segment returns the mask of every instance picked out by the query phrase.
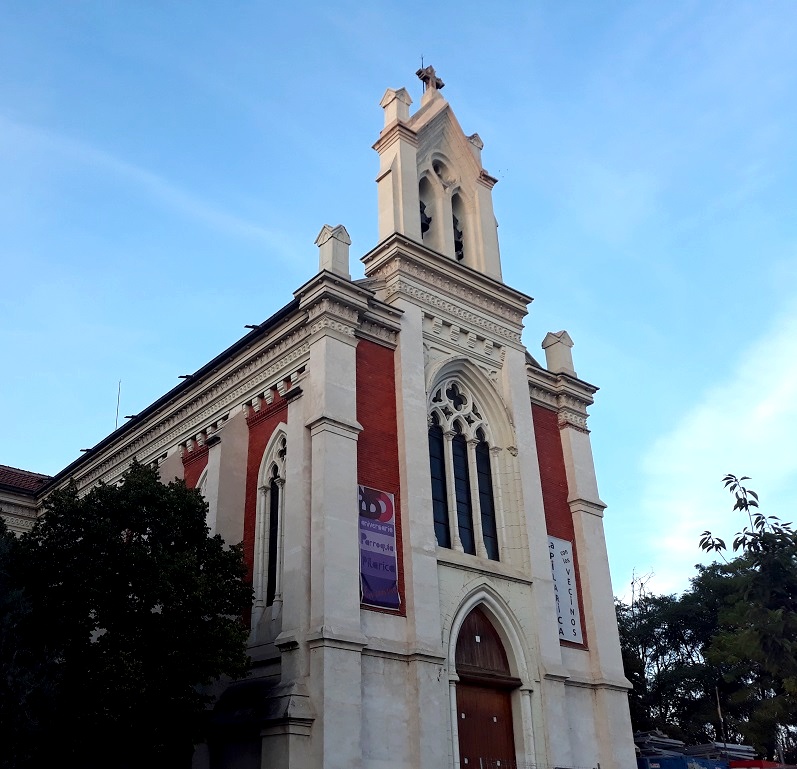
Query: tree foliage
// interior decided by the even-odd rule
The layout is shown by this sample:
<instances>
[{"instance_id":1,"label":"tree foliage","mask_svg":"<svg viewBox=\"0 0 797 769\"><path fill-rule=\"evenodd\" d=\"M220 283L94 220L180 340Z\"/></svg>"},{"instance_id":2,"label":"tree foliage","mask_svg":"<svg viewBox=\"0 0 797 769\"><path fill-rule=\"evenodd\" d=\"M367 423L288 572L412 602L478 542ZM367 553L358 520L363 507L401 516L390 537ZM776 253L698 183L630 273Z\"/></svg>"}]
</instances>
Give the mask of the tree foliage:
<instances>
[{"instance_id":1,"label":"tree foliage","mask_svg":"<svg viewBox=\"0 0 797 769\"><path fill-rule=\"evenodd\" d=\"M50 495L45 512L31 531L18 539L0 532L0 665L7 684L0 693L2 765L24 767L53 762L84 766L180 765L190 758L193 742L201 737L204 710L210 697L201 688L223 675L240 677L246 671L245 630L240 618L251 602L251 589L245 585L241 546L226 547L219 536L211 537L205 522L207 509L201 495L178 481L164 486L154 470L135 463L118 486L100 484L81 498L73 484ZM15 712L15 700L23 705Z\"/></svg>"},{"instance_id":2,"label":"tree foliage","mask_svg":"<svg viewBox=\"0 0 797 769\"><path fill-rule=\"evenodd\" d=\"M742 485L747 479L728 475L723 481L735 499L734 510L746 513L748 524L732 538L732 560L701 567L682 596L651 596L643 588L629 605L618 601L617 608L626 670L634 685L631 702L634 729L658 728L690 743L726 739L753 744L762 756L771 757L780 752L797 760L797 535L789 524L758 512L758 494ZM701 546L708 552L727 553L726 542L707 531L701 536ZM723 721L717 708L717 699L721 705Z\"/></svg>"}]
</instances>

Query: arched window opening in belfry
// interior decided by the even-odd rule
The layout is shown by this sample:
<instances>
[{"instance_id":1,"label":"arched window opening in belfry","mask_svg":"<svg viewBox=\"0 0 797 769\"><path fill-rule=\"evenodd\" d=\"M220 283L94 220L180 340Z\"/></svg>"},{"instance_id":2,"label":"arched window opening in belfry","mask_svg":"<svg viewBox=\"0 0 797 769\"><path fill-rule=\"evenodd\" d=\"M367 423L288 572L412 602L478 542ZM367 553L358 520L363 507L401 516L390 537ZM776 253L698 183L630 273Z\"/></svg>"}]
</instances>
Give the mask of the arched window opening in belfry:
<instances>
[{"instance_id":1,"label":"arched window opening in belfry","mask_svg":"<svg viewBox=\"0 0 797 769\"><path fill-rule=\"evenodd\" d=\"M494 488L495 481L488 438L488 427L481 410L467 387L451 377L434 389L430 402L429 425L429 447L432 502L436 540L438 545L492 560L500 560L498 525Z\"/></svg>"},{"instance_id":2,"label":"arched window opening in belfry","mask_svg":"<svg viewBox=\"0 0 797 769\"><path fill-rule=\"evenodd\" d=\"M422 177L419 184L420 222L422 239L425 240L432 236L430 232L434 223L433 189L427 177Z\"/></svg>"},{"instance_id":3,"label":"arched window opening in belfry","mask_svg":"<svg viewBox=\"0 0 797 769\"><path fill-rule=\"evenodd\" d=\"M259 481L253 580L255 598L253 610L253 625L257 622L267 608L281 601L282 545L283 519L285 484L285 465L287 450L286 436L281 431L272 439L263 460Z\"/></svg>"},{"instance_id":4,"label":"arched window opening in belfry","mask_svg":"<svg viewBox=\"0 0 797 769\"><path fill-rule=\"evenodd\" d=\"M465 256L465 235L464 231L465 223L465 215L464 206L460 194L454 194L452 198L452 216L455 258L459 261L463 261Z\"/></svg>"}]
</instances>

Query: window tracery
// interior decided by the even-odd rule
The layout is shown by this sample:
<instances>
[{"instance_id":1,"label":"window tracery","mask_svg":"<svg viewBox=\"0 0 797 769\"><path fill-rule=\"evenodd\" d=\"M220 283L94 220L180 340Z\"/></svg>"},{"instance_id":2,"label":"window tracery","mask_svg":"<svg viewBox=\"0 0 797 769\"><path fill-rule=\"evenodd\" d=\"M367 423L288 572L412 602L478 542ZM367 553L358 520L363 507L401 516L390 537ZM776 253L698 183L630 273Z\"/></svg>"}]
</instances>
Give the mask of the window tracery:
<instances>
[{"instance_id":1,"label":"window tracery","mask_svg":"<svg viewBox=\"0 0 797 769\"><path fill-rule=\"evenodd\" d=\"M498 561L499 553L495 499L488 426L479 406L468 389L454 378L448 378L436 387L430 400L429 421L429 448L433 514L436 539L439 546Z\"/></svg>"}]
</instances>

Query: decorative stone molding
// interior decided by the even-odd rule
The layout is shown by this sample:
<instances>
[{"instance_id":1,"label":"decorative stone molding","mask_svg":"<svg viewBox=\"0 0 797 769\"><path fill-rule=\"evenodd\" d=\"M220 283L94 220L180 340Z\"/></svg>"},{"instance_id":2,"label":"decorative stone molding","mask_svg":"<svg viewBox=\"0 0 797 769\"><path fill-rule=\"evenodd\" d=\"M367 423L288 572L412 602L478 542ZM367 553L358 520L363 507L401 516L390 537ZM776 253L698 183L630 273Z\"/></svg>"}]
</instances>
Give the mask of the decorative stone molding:
<instances>
[{"instance_id":1,"label":"decorative stone molding","mask_svg":"<svg viewBox=\"0 0 797 769\"><path fill-rule=\"evenodd\" d=\"M0 514L5 520L10 530L22 533L32 529L35 522L35 518L22 517L9 514L4 508L0 508Z\"/></svg>"},{"instance_id":2,"label":"decorative stone molding","mask_svg":"<svg viewBox=\"0 0 797 769\"><path fill-rule=\"evenodd\" d=\"M380 323L369 320L362 320L356 333L356 336L369 339L383 345L389 346L395 348L398 343L398 331L387 327Z\"/></svg>"},{"instance_id":3,"label":"decorative stone molding","mask_svg":"<svg viewBox=\"0 0 797 769\"><path fill-rule=\"evenodd\" d=\"M0 514L5 520L10 530L20 533L31 529L37 517L38 511L36 505L28 505L6 500L0 500Z\"/></svg>"},{"instance_id":4,"label":"decorative stone molding","mask_svg":"<svg viewBox=\"0 0 797 769\"><path fill-rule=\"evenodd\" d=\"M526 313L524 305L522 310L515 304L500 300L486 291L477 288L434 268L419 263L405 254L397 253L392 259L375 269L369 277L378 277L384 279L388 288L388 296L399 291L408 292L407 284L405 280L391 287L390 277L397 274L417 278L430 288L435 289L448 296L470 306L486 311L499 318L506 318L509 324L519 327ZM419 288L422 293L428 293Z\"/></svg>"},{"instance_id":5,"label":"decorative stone molding","mask_svg":"<svg viewBox=\"0 0 797 769\"><path fill-rule=\"evenodd\" d=\"M469 330L464 338L459 327L445 322L439 316L426 312L424 316L424 331L429 336L439 338L443 354L448 355L455 351L473 359L484 359L493 367L500 357L503 346L484 336ZM449 331L445 335L445 328L449 326Z\"/></svg>"},{"instance_id":6,"label":"decorative stone molding","mask_svg":"<svg viewBox=\"0 0 797 769\"><path fill-rule=\"evenodd\" d=\"M309 360L310 340L316 334L330 331L352 340L359 335L370 337L383 344L396 346L400 312L374 299L371 292L354 283L333 277L324 279L323 275L306 285L304 323L300 312L284 325L288 328L269 345L243 361L200 392L188 394L184 402L176 404L168 416L142 425L143 430L122 446L89 467L77 480L79 487L84 488L100 481L111 482L122 473L135 455L146 462L157 457L166 449L192 440L196 441L200 430L205 431L207 437L221 425L235 407L258 409L261 399L267 404L273 400L275 391L283 395L293 388L305 373Z\"/></svg>"},{"instance_id":7,"label":"decorative stone molding","mask_svg":"<svg viewBox=\"0 0 797 769\"><path fill-rule=\"evenodd\" d=\"M550 407L555 408L557 404L556 394L546 388L536 386L530 383L529 387L531 400L536 403Z\"/></svg>"},{"instance_id":8,"label":"decorative stone molding","mask_svg":"<svg viewBox=\"0 0 797 769\"><path fill-rule=\"evenodd\" d=\"M272 400L270 403L263 405L259 411L250 410L246 416L246 420L247 424L250 428L270 417L281 410L286 409L288 405L288 401L281 398L278 400Z\"/></svg>"},{"instance_id":9,"label":"decorative stone molding","mask_svg":"<svg viewBox=\"0 0 797 769\"><path fill-rule=\"evenodd\" d=\"M413 146L418 146L417 134L401 122L396 121L391 125L385 128L377 141L372 147L376 151L381 154L393 144L401 139L408 142Z\"/></svg>"},{"instance_id":10,"label":"decorative stone molding","mask_svg":"<svg viewBox=\"0 0 797 769\"><path fill-rule=\"evenodd\" d=\"M310 324L320 317L327 315L337 318L342 322L347 322L352 325L356 325L358 318L358 312L356 308L328 296L326 296L314 302L307 307L307 317Z\"/></svg>"},{"instance_id":11,"label":"decorative stone molding","mask_svg":"<svg viewBox=\"0 0 797 769\"><path fill-rule=\"evenodd\" d=\"M587 418L586 414L582 414L572 409L566 408L558 411L558 424L560 428L567 427L572 427L584 433L589 433L587 426Z\"/></svg>"},{"instance_id":12,"label":"decorative stone molding","mask_svg":"<svg viewBox=\"0 0 797 769\"><path fill-rule=\"evenodd\" d=\"M520 344L521 336L520 332L506 326L501 325L449 301L437 294L431 292L403 279L399 279L388 283L387 294L388 299L396 295L404 295L419 301L431 308L441 310L492 335L501 337L516 344Z\"/></svg>"},{"instance_id":13,"label":"decorative stone molding","mask_svg":"<svg viewBox=\"0 0 797 769\"><path fill-rule=\"evenodd\" d=\"M556 374L527 364L527 374L529 381L530 402L558 412L558 422L560 429L569 428L588 433L587 422L588 417L587 408L594 402L592 397L598 388L566 373Z\"/></svg>"},{"instance_id":14,"label":"decorative stone molding","mask_svg":"<svg viewBox=\"0 0 797 769\"><path fill-rule=\"evenodd\" d=\"M478 181L490 190L493 188L498 181L498 179L492 176L488 173L486 171L482 170L479 176Z\"/></svg>"},{"instance_id":15,"label":"decorative stone molding","mask_svg":"<svg viewBox=\"0 0 797 769\"><path fill-rule=\"evenodd\" d=\"M310 327L310 331L311 335L315 335L323 329L336 331L348 337L355 337L355 326L351 324L339 321L332 317L328 316L322 316L315 321Z\"/></svg>"}]
</instances>

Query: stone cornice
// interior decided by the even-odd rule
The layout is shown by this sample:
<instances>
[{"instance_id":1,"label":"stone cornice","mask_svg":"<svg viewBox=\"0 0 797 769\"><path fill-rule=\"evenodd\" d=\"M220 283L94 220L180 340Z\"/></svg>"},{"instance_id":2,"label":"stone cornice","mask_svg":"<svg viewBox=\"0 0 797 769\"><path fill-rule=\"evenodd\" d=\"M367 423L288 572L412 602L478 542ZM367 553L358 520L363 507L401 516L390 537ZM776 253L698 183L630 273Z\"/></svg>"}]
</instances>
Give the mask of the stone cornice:
<instances>
[{"instance_id":1,"label":"stone cornice","mask_svg":"<svg viewBox=\"0 0 797 769\"><path fill-rule=\"evenodd\" d=\"M423 324L424 329L425 343L430 351L438 349L447 353L454 351L480 361L491 368L501 366L505 352L503 347L485 334L472 331L463 330L459 325L448 322L443 322L442 318L429 312L425 312Z\"/></svg>"},{"instance_id":2,"label":"stone cornice","mask_svg":"<svg viewBox=\"0 0 797 769\"><path fill-rule=\"evenodd\" d=\"M590 500L578 497L568 497L567 501L572 513L583 513L593 515L600 518L604 517L604 511L607 505L600 500Z\"/></svg>"},{"instance_id":3,"label":"stone cornice","mask_svg":"<svg viewBox=\"0 0 797 769\"><path fill-rule=\"evenodd\" d=\"M498 181L498 179L492 176L484 170L482 169L480 173L478 178L478 182L488 188L486 189L492 190L495 185Z\"/></svg>"},{"instance_id":4,"label":"stone cornice","mask_svg":"<svg viewBox=\"0 0 797 769\"><path fill-rule=\"evenodd\" d=\"M173 400L167 400L138 424L133 424L122 434L85 458L70 475L59 478L53 488L63 485L73 476L81 490L100 481L113 482L122 474L134 457L145 464L153 463L174 446L187 447L192 441L201 444L216 433L235 409L253 407L256 412L262 403L270 404L277 393L283 396L301 380L309 362L310 344L315 335L330 333L356 343L355 335L373 339L388 346L395 346L400 326L400 311L376 299L371 291L330 272L322 271L296 292L297 300L268 332L253 340L251 345L239 344L227 359L222 358L214 369L174 395Z\"/></svg>"},{"instance_id":5,"label":"stone cornice","mask_svg":"<svg viewBox=\"0 0 797 769\"><path fill-rule=\"evenodd\" d=\"M22 504L4 499L0 499L0 514L5 520L10 530L21 532L27 531L31 529L37 517L37 508L32 505Z\"/></svg>"},{"instance_id":6,"label":"stone cornice","mask_svg":"<svg viewBox=\"0 0 797 769\"><path fill-rule=\"evenodd\" d=\"M546 370L527 365L530 398L533 403L557 411L559 428L571 427L582 432L588 432L587 425L588 414L587 409L594 401L592 397L598 388L582 380L567 374L554 374Z\"/></svg>"},{"instance_id":7,"label":"stone cornice","mask_svg":"<svg viewBox=\"0 0 797 769\"><path fill-rule=\"evenodd\" d=\"M361 338L369 339L379 344L395 349L398 343L398 335L400 331L400 324L402 311L376 299L372 298L366 311L360 313L360 323L356 335Z\"/></svg>"},{"instance_id":8,"label":"stone cornice","mask_svg":"<svg viewBox=\"0 0 797 769\"><path fill-rule=\"evenodd\" d=\"M474 319L483 313L484 325L504 328L503 338L519 338L523 319L527 313L527 306L531 298L482 273L478 272L399 234L395 233L362 258L366 268L366 277L380 279L385 281L384 297L380 296L388 301L397 293L402 293L433 307L450 312L454 318L463 318L460 312L466 306L476 311L469 314Z\"/></svg>"},{"instance_id":9,"label":"stone cornice","mask_svg":"<svg viewBox=\"0 0 797 769\"><path fill-rule=\"evenodd\" d=\"M417 147L418 143L417 133L402 122L396 121L383 129L378 140L371 147L380 154L397 141L403 140Z\"/></svg>"},{"instance_id":10,"label":"stone cornice","mask_svg":"<svg viewBox=\"0 0 797 769\"><path fill-rule=\"evenodd\" d=\"M438 293L446 294L450 299L459 300L492 315L498 321L520 328L532 298L487 275L463 265L400 234L394 233L362 258L367 278L385 279L386 285L398 274Z\"/></svg>"}]
</instances>

